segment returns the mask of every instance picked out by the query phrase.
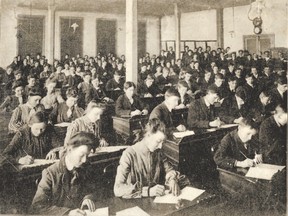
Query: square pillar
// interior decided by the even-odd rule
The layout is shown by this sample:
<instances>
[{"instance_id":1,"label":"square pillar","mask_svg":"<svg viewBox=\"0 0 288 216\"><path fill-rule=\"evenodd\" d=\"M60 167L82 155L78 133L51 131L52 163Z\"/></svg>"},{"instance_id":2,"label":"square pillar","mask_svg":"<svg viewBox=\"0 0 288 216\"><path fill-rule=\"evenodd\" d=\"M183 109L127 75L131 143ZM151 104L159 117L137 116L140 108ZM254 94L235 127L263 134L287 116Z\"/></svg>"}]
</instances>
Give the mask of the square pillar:
<instances>
[{"instance_id":1,"label":"square pillar","mask_svg":"<svg viewBox=\"0 0 288 216\"><path fill-rule=\"evenodd\" d=\"M174 3L174 8L175 24L175 30L176 28L175 35L175 54L176 60L180 58L181 57L181 53L180 46L181 36L180 31L181 31L180 27L181 23L181 14L179 13L179 9L177 3Z\"/></svg>"},{"instance_id":2,"label":"square pillar","mask_svg":"<svg viewBox=\"0 0 288 216\"><path fill-rule=\"evenodd\" d=\"M224 48L224 31L223 14L223 8L218 8L216 11L217 28L217 43L218 47Z\"/></svg>"},{"instance_id":3,"label":"square pillar","mask_svg":"<svg viewBox=\"0 0 288 216\"><path fill-rule=\"evenodd\" d=\"M137 86L138 74L138 31L137 27L138 23L137 14L137 0L126 0L126 52L126 56L125 54L126 60L126 81L131 81L135 83Z\"/></svg>"}]
</instances>

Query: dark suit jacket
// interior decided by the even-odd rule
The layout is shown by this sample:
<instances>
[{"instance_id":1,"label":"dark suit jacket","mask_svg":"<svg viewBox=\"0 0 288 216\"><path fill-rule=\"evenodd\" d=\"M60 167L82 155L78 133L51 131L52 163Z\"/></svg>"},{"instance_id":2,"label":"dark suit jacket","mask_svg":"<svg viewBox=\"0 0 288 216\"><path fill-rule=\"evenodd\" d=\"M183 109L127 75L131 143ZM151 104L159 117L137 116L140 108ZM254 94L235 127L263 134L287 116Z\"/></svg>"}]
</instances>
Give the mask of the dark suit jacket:
<instances>
[{"instance_id":1,"label":"dark suit jacket","mask_svg":"<svg viewBox=\"0 0 288 216\"><path fill-rule=\"evenodd\" d=\"M286 165L286 151L287 147L286 146L287 134L286 127L279 127L276 122L273 115L262 122L259 132L259 140L261 144L261 151L263 155L263 159L265 163L268 163L282 165Z\"/></svg>"},{"instance_id":2,"label":"dark suit jacket","mask_svg":"<svg viewBox=\"0 0 288 216\"><path fill-rule=\"evenodd\" d=\"M57 162L46 169L42 170L42 177L31 205L31 212L34 214L57 215L62 215L67 214L69 210L81 207L81 201L87 198L93 199L93 195L88 195L89 188L84 186L88 183L85 174L79 171L79 176L76 182L72 184L71 180L73 176L72 173L67 170L65 162L64 157L58 162Z\"/></svg>"},{"instance_id":3,"label":"dark suit jacket","mask_svg":"<svg viewBox=\"0 0 288 216\"><path fill-rule=\"evenodd\" d=\"M221 120L228 124L230 124L234 122L234 120L242 116L243 117L245 117L247 114L247 110L244 104L239 110L235 95L232 97L225 98L221 106L221 108L219 114Z\"/></svg>"},{"instance_id":4,"label":"dark suit jacket","mask_svg":"<svg viewBox=\"0 0 288 216\"><path fill-rule=\"evenodd\" d=\"M283 99L281 96L278 90L276 89L278 88L274 88L270 91L271 99L271 103L274 105L272 105L274 109L276 108L277 104L282 103L287 104L287 90L283 95Z\"/></svg>"},{"instance_id":5,"label":"dark suit jacket","mask_svg":"<svg viewBox=\"0 0 288 216\"><path fill-rule=\"evenodd\" d=\"M193 101L189 107L188 112L187 123L189 128L209 128L209 122L214 120L216 116L215 117L215 113L214 106L211 106L211 112L206 105L203 97L194 101Z\"/></svg>"},{"instance_id":6,"label":"dark suit jacket","mask_svg":"<svg viewBox=\"0 0 288 216\"><path fill-rule=\"evenodd\" d=\"M166 128L170 128L174 127L172 118L172 114L171 113L168 109L164 102L162 102L162 103L155 107L152 111L149 117L149 119L157 118L163 122L166 126Z\"/></svg>"},{"instance_id":7,"label":"dark suit jacket","mask_svg":"<svg viewBox=\"0 0 288 216\"><path fill-rule=\"evenodd\" d=\"M146 84L144 83L143 83L139 85L138 90L138 95L139 93L140 97L144 97L144 95L149 93L154 97L158 94L162 93L161 92L157 85L153 84L148 88Z\"/></svg>"},{"instance_id":8,"label":"dark suit jacket","mask_svg":"<svg viewBox=\"0 0 288 216\"><path fill-rule=\"evenodd\" d=\"M247 150L244 146L244 144L241 140L238 135L238 129L236 129L228 134L222 139L220 144L214 156L214 159L217 165L222 168L233 168L235 165L236 160L238 161L242 161L246 159L241 153L245 154L248 158L253 159L255 156L255 150L258 154L259 148L259 147L256 140L252 140L247 143Z\"/></svg>"},{"instance_id":9,"label":"dark suit jacket","mask_svg":"<svg viewBox=\"0 0 288 216\"><path fill-rule=\"evenodd\" d=\"M144 109L147 109L148 111L148 106L143 103L138 97L134 95L133 98L133 104L131 104L129 100L126 95L127 94L122 94L124 95L119 96L116 102L115 109L116 115L119 116L126 115L130 115L131 111L135 111L137 109L141 111Z\"/></svg>"}]
</instances>

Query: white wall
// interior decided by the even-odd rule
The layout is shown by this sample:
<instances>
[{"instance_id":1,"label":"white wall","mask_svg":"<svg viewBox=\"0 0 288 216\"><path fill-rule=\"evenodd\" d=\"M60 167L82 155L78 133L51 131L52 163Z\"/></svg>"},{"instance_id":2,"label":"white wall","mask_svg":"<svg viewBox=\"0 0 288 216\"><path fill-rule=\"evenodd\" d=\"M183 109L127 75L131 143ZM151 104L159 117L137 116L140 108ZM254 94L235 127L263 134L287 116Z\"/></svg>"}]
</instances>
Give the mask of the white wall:
<instances>
[{"instance_id":1,"label":"white wall","mask_svg":"<svg viewBox=\"0 0 288 216\"><path fill-rule=\"evenodd\" d=\"M116 54L119 55L125 54L125 35L126 37L125 28L126 25L125 20L125 15L104 14L98 13L72 12L64 11L56 11L55 16L55 48L54 50L55 58L60 58L60 17L72 17L83 18L83 55L96 56L96 20L100 18L109 19L114 19L117 21L116 46ZM17 32L16 25L17 27L17 15L30 15L30 10L25 8L13 7L6 8L4 4L1 9L0 33L0 66L5 67L12 62L13 58L17 55L17 40L16 36ZM147 33L146 37L147 51L151 54L158 54L160 49L160 41L159 18L155 17L139 17L139 20L144 20L147 24ZM47 52L48 42L51 39L47 37L48 33L47 17L48 13L47 10L34 10L33 8L31 15L40 15L45 17L45 25L44 48L43 46L44 55L49 56Z\"/></svg>"},{"instance_id":2,"label":"white wall","mask_svg":"<svg viewBox=\"0 0 288 216\"><path fill-rule=\"evenodd\" d=\"M263 11L261 16L263 21L262 28L262 34L275 34L275 47L288 47L288 32L287 0L266 0L266 7ZM250 35L254 34L253 31L254 28L252 22L248 18L248 12L250 7L248 4L247 6L235 7L234 12L234 21L235 25L233 30L233 12L232 8L228 8L224 9L224 46L230 46L232 50L238 50L244 48L243 39L243 35ZM229 32L234 30L235 34L231 36Z\"/></svg>"},{"instance_id":3,"label":"white wall","mask_svg":"<svg viewBox=\"0 0 288 216\"><path fill-rule=\"evenodd\" d=\"M205 10L203 11L187 13L182 13L181 16L180 28L181 34L181 40L217 40L216 15L216 10ZM161 18L161 40L175 40L175 23L174 16L165 16Z\"/></svg>"}]
</instances>

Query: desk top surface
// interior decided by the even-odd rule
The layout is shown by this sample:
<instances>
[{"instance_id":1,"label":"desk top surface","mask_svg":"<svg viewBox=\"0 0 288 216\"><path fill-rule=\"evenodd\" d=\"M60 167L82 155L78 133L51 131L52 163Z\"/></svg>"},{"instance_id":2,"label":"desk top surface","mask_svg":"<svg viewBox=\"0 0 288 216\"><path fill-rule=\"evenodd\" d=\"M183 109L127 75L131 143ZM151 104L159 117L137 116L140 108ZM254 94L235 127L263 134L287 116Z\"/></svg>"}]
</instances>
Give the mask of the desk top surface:
<instances>
[{"instance_id":1,"label":"desk top surface","mask_svg":"<svg viewBox=\"0 0 288 216\"><path fill-rule=\"evenodd\" d=\"M174 213L197 205L197 203L209 198L213 198L214 197L210 194L204 191L204 193L199 196L199 197L192 201L184 200L181 201L182 206L180 208L174 204L163 204L155 203L153 202L155 198L144 198L126 199L114 197L109 199L96 202L95 204L97 208L108 207L109 207L109 215L116 215L116 212L129 208L131 208L137 206L139 207L150 215L169 215Z\"/></svg>"}]
</instances>

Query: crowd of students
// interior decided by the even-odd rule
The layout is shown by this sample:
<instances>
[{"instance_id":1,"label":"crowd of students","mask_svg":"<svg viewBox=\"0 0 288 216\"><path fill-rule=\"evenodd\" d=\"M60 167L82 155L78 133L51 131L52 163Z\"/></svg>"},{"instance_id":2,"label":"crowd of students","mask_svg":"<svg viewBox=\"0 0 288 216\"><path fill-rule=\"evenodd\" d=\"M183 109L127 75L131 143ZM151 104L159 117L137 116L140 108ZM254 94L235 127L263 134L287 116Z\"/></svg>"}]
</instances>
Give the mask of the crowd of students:
<instances>
[{"instance_id":1,"label":"crowd of students","mask_svg":"<svg viewBox=\"0 0 288 216\"><path fill-rule=\"evenodd\" d=\"M249 167L261 162L282 165L286 165L287 83L287 61L280 53L278 58L272 58L269 51L264 52L264 56L253 55L246 51L230 52L229 48L213 50L208 46L205 51L200 47L193 51L186 46L180 60L175 58L175 53L171 47L168 52L162 51L159 56L147 54L139 59L138 83L125 82L125 55L118 58L114 54L103 55L99 54L95 57L82 56L70 57L66 54L62 61L55 60L52 66L48 64L45 56L37 55L35 59L28 55L23 59L18 55L1 75L3 97L1 107L2 112L11 112L11 118L8 127L10 132L14 137L3 153L15 164L31 164L35 158L56 158L58 151L62 160L44 171L32 206L33 211L38 213L45 209L53 210L52 206L64 207L63 212L72 206L65 197L58 194L51 193L51 187L63 187L57 183L65 173L72 182L72 170L85 163L91 149L98 146L106 146L110 144L99 132L99 120L104 111L103 103L115 103L115 113L119 116L131 117L139 115L149 115L149 120L143 137L123 153L117 172L114 190L116 196L126 197L157 196L164 194L163 184L167 183L174 194L179 194L178 178L180 174L172 169L161 152L157 150L161 148L167 134L173 131L181 131L197 129L217 128L224 124L238 123L238 129L226 135L218 146L214 158L217 165L224 168ZM52 144L53 125L62 122L71 122L67 129L67 133L62 147L55 148ZM172 120L172 110L188 108L188 117L176 122ZM164 96L164 101L154 107L145 103L144 98L156 99ZM96 208L88 198L82 202L92 210ZM83 215L81 208L70 211L70 215ZM79 199L75 194L71 194L72 198ZM144 160L135 161L139 157Z\"/></svg>"}]
</instances>

